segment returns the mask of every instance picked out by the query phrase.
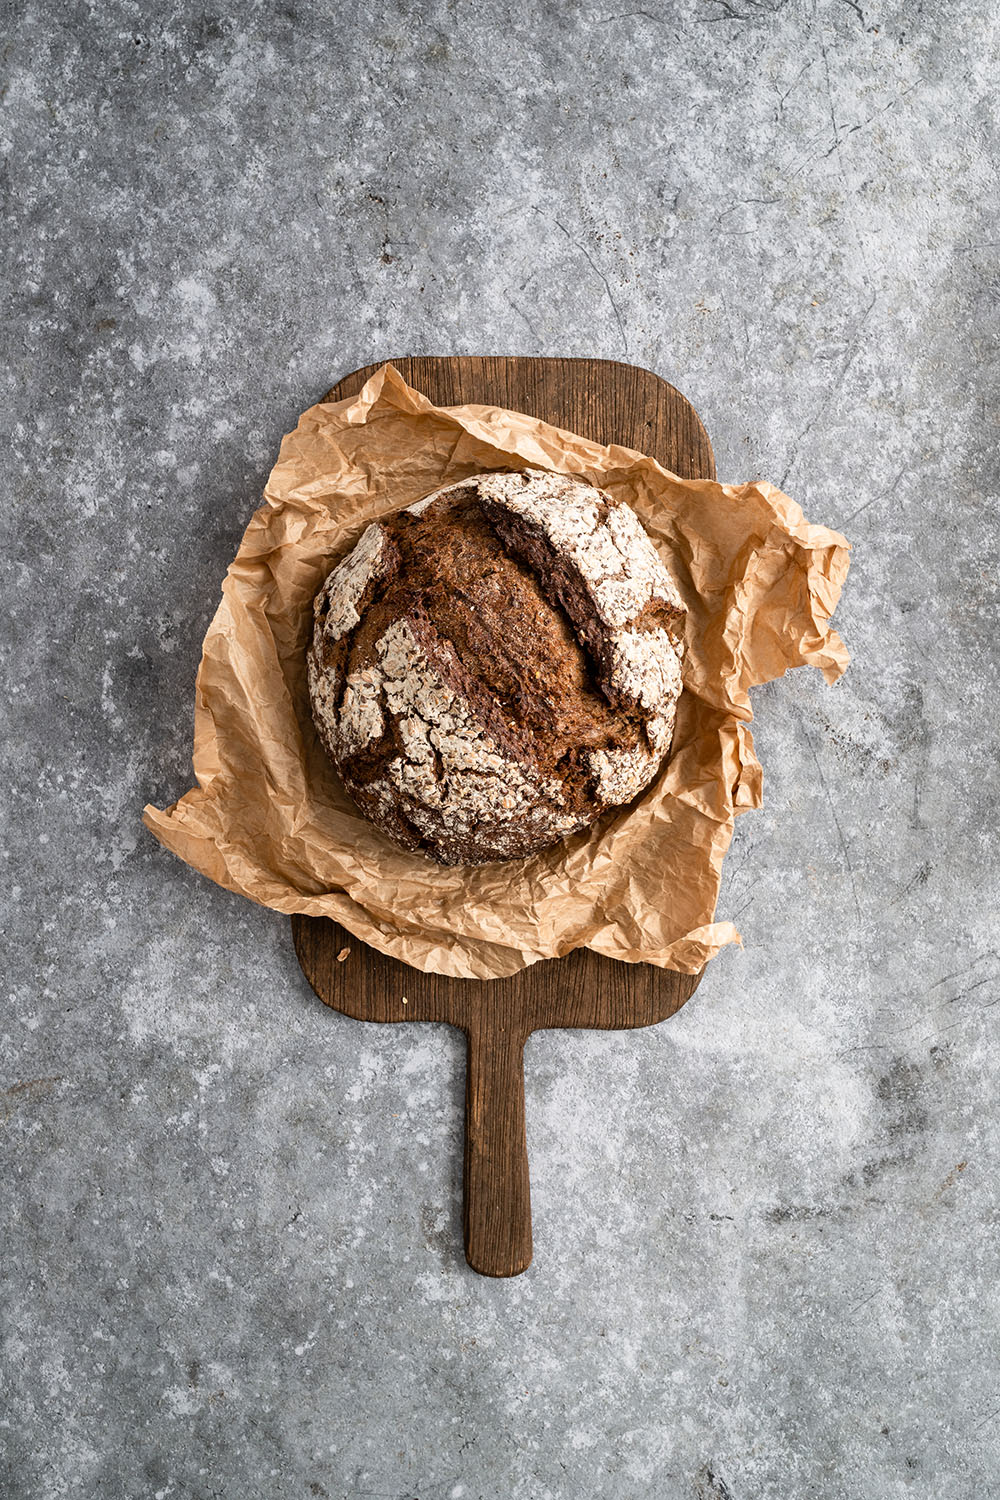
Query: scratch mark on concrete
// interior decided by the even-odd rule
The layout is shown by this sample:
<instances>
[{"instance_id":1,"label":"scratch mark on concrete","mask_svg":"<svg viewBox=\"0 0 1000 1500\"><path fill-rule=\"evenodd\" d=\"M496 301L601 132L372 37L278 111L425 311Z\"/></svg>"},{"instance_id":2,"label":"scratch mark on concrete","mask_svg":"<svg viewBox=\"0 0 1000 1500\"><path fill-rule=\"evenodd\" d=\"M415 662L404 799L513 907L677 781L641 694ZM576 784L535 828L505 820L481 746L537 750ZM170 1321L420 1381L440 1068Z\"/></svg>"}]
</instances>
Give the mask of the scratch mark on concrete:
<instances>
[{"instance_id":1,"label":"scratch mark on concrete","mask_svg":"<svg viewBox=\"0 0 1000 1500\"><path fill-rule=\"evenodd\" d=\"M981 1422L977 1424L973 1431L978 1432L983 1427L1000 1415L1000 1405L984 1418Z\"/></svg>"},{"instance_id":2,"label":"scratch mark on concrete","mask_svg":"<svg viewBox=\"0 0 1000 1500\"><path fill-rule=\"evenodd\" d=\"M853 867L847 843L836 810L833 798L826 782L818 755L801 714L798 714L800 725L808 744L815 763L821 786L825 794L847 867L856 910L860 921L862 916Z\"/></svg>"},{"instance_id":3,"label":"scratch mark on concrete","mask_svg":"<svg viewBox=\"0 0 1000 1500\"><path fill-rule=\"evenodd\" d=\"M656 16L644 10L635 10L635 11L612 15L607 17L597 18L595 24L601 25L610 23L615 21L633 18L644 18L656 24L661 25L665 24L665 18Z\"/></svg>"},{"instance_id":4,"label":"scratch mark on concrete","mask_svg":"<svg viewBox=\"0 0 1000 1500\"><path fill-rule=\"evenodd\" d=\"M803 441L832 403L859 351L860 346L859 341L862 330L875 305L877 298L877 292L872 297L859 321L852 337L849 352L835 380L814 414L808 421L793 444L792 453L778 487L784 490L787 479L793 468Z\"/></svg>"},{"instance_id":5,"label":"scratch mark on concrete","mask_svg":"<svg viewBox=\"0 0 1000 1500\"><path fill-rule=\"evenodd\" d=\"M848 1310L848 1317L857 1312L863 1307L867 1305L885 1290L885 1283L881 1286L877 1287L875 1291L854 1306Z\"/></svg>"},{"instance_id":6,"label":"scratch mark on concrete","mask_svg":"<svg viewBox=\"0 0 1000 1500\"><path fill-rule=\"evenodd\" d=\"M928 995L933 991L953 979L958 978L969 972L981 963L991 959L997 959L1000 955L994 950L990 950L978 956L968 964L940 978L928 987L923 995Z\"/></svg>"},{"instance_id":7,"label":"scratch mark on concrete","mask_svg":"<svg viewBox=\"0 0 1000 1500\"><path fill-rule=\"evenodd\" d=\"M553 217L551 221L557 226L570 242L585 258L604 286L609 301L616 318L621 336L624 356L628 358L628 343L625 328L620 311L612 293L608 279L598 266L582 241L576 240L566 226ZM537 207L534 211L545 217Z\"/></svg>"},{"instance_id":8,"label":"scratch mark on concrete","mask_svg":"<svg viewBox=\"0 0 1000 1500\"><path fill-rule=\"evenodd\" d=\"M878 501L889 498L894 494L907 470L903 468L899 472L888 488L880 494L872 497L847 517L842 524L846 526L857 517Z\"/></svg>"},{"instance_id":9,"label":"scratch mark on concrete","mask_svg":"<svg viewBox=\"0 0 1000 1500\"><path fill-rule=\"evenodd\" d=\"M932 1203L939 1199L948 1189L955 1185L960 1175L966 1169L968 1162L964 1159L954 1167L948 1174L932 1197L931 1201Z\"/></svg>"}]
</instances>

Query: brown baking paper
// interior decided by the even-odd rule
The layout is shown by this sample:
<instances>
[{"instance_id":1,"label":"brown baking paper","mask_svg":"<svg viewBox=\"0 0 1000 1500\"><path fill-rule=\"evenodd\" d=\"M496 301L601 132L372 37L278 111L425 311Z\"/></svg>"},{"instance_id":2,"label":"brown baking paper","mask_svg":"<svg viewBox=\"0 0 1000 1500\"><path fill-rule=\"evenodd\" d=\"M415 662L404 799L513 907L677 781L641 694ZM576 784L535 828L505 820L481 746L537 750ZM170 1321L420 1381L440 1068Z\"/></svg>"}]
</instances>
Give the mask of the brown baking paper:
<instances>
[{"instance_id":1,"label":"brown baking paper","mask_svg":"<svg viewBox=\"0 0 1000 1500\"><path fill-rule=\"evenodd\" d=\"M494 978L584 945L617 959L695 972L739 935L732 923L713 921L722 868L736 814L761 805L761 769L751 744L749 689L808 662L833 683L848 665L847 651L829 625L848 567L848 544L838 533L806 523L798 505L772 485L683 481L646 456L619 446L605 447L521 414L486 406L435 407L388 365L372 376L357 397L311 407L288 436L223 586L223 599L206 636L196 689L193 767L198 785L165 811L147 806L143 821L163 844L220 885L282 912L330 916L367 943L419 968L457 976ZM680 589L688 610L684 681L671 760L642 798L531 860L475 868L444 868L419 855L398 851L359 815L319 744L310 716L305 667L314 596L331 566L351 548L366 524L446 484L480 471L535 466L584 477L635 507Z\"/></svg>"}]
</instances>

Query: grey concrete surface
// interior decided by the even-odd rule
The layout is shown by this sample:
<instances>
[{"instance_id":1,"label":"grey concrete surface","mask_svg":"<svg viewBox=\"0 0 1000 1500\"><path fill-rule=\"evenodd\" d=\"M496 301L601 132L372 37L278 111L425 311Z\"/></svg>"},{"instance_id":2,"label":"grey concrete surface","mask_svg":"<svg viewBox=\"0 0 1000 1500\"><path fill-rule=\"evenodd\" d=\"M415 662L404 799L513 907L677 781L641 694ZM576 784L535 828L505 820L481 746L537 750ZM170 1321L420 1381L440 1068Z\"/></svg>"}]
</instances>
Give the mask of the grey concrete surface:
<instances>
[{"instance_id":1,"label":"grey concrete surface","mask_svg":"<svg viewBox=\"0 0 1000 1500\"><path fill-rule=\"evenodd\" d=\"M6 4L1 125L5 164L3 617L5 1000L0 1026L0 1492L6 1497L383 1497L387 1500L795 1500L799 1497L953 1500L1000 1494L997 841L997 23L993 6L790 0L582 0L521 7L494 0L219 5ZM462 1051L449 1031L369 1030L322 1010L299 977L284 920L215 889L163 852L139 827L144 800L169 801L188 786L193 673L221 580L285 429L335 377L393 352L592 354L643 363L680 385L704 416L726 479L772 478L857 547L840 619L855 665L836 690L800 672L755 696L767 806L739 826L720 907L744 932L681 1015L647 1034L543 1034L526 1054L537 1260L521 1280L492 1284L467 1272L459 1248Z\"/></svg>"}]
</instances>

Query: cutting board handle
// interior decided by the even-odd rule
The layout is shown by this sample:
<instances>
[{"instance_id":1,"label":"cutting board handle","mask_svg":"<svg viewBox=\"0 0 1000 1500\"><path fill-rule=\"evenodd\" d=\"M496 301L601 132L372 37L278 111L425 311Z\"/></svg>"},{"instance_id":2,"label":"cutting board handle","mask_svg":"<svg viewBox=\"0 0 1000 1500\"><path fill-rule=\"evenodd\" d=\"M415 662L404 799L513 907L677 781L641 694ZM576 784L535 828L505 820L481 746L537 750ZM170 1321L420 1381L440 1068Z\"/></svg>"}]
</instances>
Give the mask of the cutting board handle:
<instances>
[{"instance_id":1,"label":"cutting board handle","mask_svg":"<svg viewBox=\"0 0 1000 1500\"><path fill-rule=\"evenodd\" d=\"M466 1030L468 1046L465 1129L464 1198L464 1227L466 1259L478 1273L495 1277L510 1277L524 1272L532 1258L530 1191L526 1136L523 1073L523 1052L528 1033L508 1027L496 1028L495 1018L487 1016Z\"/></svg>"}]
</instances>

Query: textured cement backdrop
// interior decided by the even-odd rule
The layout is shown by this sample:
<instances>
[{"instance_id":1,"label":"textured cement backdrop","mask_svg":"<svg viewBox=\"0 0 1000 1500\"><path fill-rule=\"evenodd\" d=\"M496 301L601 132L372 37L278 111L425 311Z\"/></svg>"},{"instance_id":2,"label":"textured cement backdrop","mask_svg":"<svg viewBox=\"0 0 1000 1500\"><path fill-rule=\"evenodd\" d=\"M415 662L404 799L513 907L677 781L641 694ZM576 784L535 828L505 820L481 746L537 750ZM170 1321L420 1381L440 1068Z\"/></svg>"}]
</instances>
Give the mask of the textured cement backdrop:
<instances>
[{"instance_id":1,"label":"textured cement backdrop","mask_svg":"<svg viewBox=\"0 0 1000 1500\"><path fill-rule=\"evenodd\" d=\"M388 1500L957 1500L1000 1493L997 760L998 28L989 5L782 0L588 0L515 6L492 0L390 0L385 4L8 3L3 7L4 299L4 1005L0 1023L0 1492L6 1498L378 1497ZM800 672L755 695L767 807L740 822L719 908L746 936L715 963L686 1011L646 1034L542 1034L525 1055L537 1259L523 1279L493 1284L467 1271L460 1248L462 1046L449 1030L368 1029L322 1009L298 972L285 920L208 885L140 829L142 803L169 801L188 786L194 670L221 581L285 430L336 377L385 355L465 352L603 356L644 364L680 386L703 415L725 479L771 478L856 545L839 623L855 661L838 688Z\"/></svg>"}]
</instances>

